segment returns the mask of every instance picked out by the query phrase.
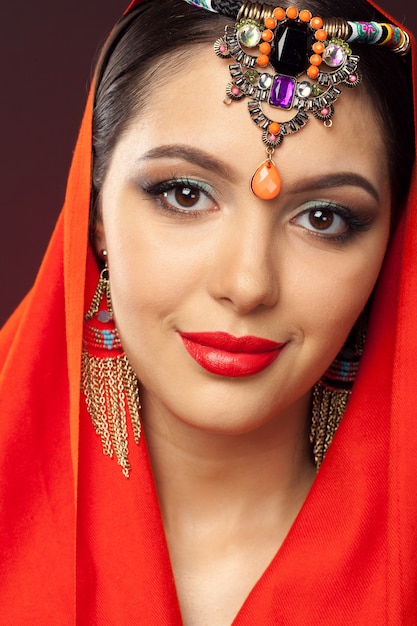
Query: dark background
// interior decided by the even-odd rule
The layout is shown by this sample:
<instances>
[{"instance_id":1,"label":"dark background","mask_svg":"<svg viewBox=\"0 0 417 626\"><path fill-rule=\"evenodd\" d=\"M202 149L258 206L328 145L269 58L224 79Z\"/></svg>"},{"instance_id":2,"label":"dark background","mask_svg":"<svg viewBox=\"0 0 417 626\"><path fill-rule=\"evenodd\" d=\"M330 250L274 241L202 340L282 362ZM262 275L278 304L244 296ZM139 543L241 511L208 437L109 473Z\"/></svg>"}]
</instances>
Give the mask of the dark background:
<instances>
[{"instance_id":1,"label":"dark background","mask_svg":"<svg viewBox=\"0 0 417 626\"><path fill-rule=\"evenodd\" d=\"M126 7L127 0L45 0L7 3L3 0L1 8L2 33L0 40L1 93L0 98L0 187L1 192L0 225L0 327L32 284L63 201L67 174L95 60L99 50L113 24ZM417 0L380 0L380 5L412 30L417 33Z\"/></svg>"}]
</instances>

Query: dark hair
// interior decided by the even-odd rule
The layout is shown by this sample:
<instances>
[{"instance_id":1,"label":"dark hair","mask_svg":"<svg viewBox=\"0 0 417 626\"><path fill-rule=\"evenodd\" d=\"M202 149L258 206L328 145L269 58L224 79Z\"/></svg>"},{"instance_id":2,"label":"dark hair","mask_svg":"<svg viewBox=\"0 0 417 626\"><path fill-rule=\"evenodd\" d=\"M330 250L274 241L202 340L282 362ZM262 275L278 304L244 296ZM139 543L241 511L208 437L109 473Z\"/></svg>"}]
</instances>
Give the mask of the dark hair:
<instances>
[{"instance_id":1,"label":"dark hair","mask_svg":"<svg viewBox=\"0 0 417 626\"><path fill-rule=\"evenodd\" d=\"M121 134L145 104L150 86L158 83L161 68L168 63L173 72L180 56L191 44L212 43L223 33L224 26L230 19L189 5L183 0L144 0L117 24L103 51L96 74L96 93L93 122L93 180L92 223L95 223L97 201L113 150ZM390 171L393 205L394 209L402 205L407 194L414 157L413 105L409 61L380 46L359 46L354 51L362 57L360 65L364 80L361 87L369 98L378 117L386 144ZM334 0L311 0L306 3L311 11L323 17L342 17L355 21L384 21L384 17L364 0L337 0L336 16ZM289 4L285 0L279 4L285 7Z\"/></svg>"}]
</instances>

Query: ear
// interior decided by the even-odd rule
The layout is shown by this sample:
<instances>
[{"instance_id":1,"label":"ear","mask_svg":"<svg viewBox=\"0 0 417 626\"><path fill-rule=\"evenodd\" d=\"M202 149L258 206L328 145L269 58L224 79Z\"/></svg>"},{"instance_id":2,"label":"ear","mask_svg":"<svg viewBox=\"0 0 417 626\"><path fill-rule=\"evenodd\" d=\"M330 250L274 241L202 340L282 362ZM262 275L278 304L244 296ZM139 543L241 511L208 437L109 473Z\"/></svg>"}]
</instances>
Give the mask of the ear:
<instances>
[{"instance_id":1,"label":"ear","mask_svg":"<svg viewBox=\"0 0 417 626\"><path fill-rule=\"evenodd\" d=\"M103 254L103 250L107 249L106 239L104 229L103 222L99 216L96 221L94 232L93 240L96 254L100 259L104 258Z\"/></svg>"}]
</instances>

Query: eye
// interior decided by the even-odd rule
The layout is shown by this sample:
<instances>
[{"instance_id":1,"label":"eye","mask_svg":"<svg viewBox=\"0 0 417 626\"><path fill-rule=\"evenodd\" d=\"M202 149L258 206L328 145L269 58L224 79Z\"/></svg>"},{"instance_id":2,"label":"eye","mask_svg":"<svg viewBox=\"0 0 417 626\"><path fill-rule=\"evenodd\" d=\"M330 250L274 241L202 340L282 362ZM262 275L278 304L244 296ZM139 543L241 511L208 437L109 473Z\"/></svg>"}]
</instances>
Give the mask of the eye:
<instances>
[{"instance_id":1,"label":"eye","mask_svg":"<svg viewBox=\"0 0 417 626\"><path fill-rule=\"evenodd\" d=\"M173 179L149 186L144 186L144 190L149 194L156 197L159 204L162 208L172 212L181 213L192 213L205 212L217 209L217 205L212 196L214 190L206 183L202 181L183 179Z\"/></svg>"},{"instance_id":2,"label":"eye","mask_svg":"<svg viewBox=\"0 0 417 626\"><path fill-rule=\"evenodd\" d=\"M308 211L298 217L298 223L306 228L328 234L340 234L344 232L348 229L348 225L344 219L333 210L326 208L319 208L317 209Z\"/></svg>"},{"instance_id":3,"label":"eye","mask_svg":"<svg viewBox=\"0 0 417 626\"><path fill-rule=\"evenodd\" d=\"M291 223L305 230L311 235L321 239L340 244L347 243L355 238L361 233L367 231L371 228L374 221L374 216L365 209L359 207L351 208L330 202L317 200L306 203L300 207L297 215L291 219Z\"/></svg>"},{"instance_id":4,"label":"eye","mask_svg":"<svg viewBox=\"0 0 417 626\"><path fill-rule=\"evenodd\" d=\"M368 219L363 219L352 211L344 207L330 203L317 201L306 204L301 212L291 220L291 222L319 236L327 238L341 238L345 237L355 230L363 230L368 223Z\"/></svg>"},{"instance_id":5,"label":"eye","mask_svg":"<svg viewBox=\"0 0 417 626\"><path fill-rule=\"evenodd\" d=\"M205 193L198 187L190 185L179 184L168 191L164 191L163 194L164 199L172 206L176 208L183 209L205 210L209 209L212 203Z\"/></svg>"}]
</instances>

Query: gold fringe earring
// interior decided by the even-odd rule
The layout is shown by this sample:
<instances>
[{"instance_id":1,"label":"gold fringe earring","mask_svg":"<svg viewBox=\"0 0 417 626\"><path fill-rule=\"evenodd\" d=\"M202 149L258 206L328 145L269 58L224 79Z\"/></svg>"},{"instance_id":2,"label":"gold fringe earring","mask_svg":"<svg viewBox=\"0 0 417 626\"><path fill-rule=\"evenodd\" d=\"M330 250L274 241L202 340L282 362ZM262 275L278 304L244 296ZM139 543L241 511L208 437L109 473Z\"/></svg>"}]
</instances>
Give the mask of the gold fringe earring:
<instances>
[{"instance_id":1,"label":"gold fringe earring","mask_svg":"<svg viewBox=\"0 0 417 626\"><path fill-rule=\"evenodd\" d=\"M124 476L129 477L131 466L129 462L127 416L130 415L135 443L139 443L141 432L138 380L123 351L114 321L110 290L109 271L106 263L105 267L101 272L97 287L84 320L81 388L85 396L87 408L96 432L100 436L104 454L111 457L115 454ZM108 254L103 250L103 257Z\"/></svg>"},{"instance_id":2,"label":"gold fringe earring","mask_svg":"<svg viewBox=\"0 0 417 626\"><path fill-rule=\"evenodd\" d=\"M315 464L318 471L344 414L350 397L352 388L358 369L361 357L363 353L366 336L366 322L364 313L357 321L346 342L339 354L318 383L313 387L311 428L310 433L310 441L312 445Z\"/></svg>"}]
</instances>

